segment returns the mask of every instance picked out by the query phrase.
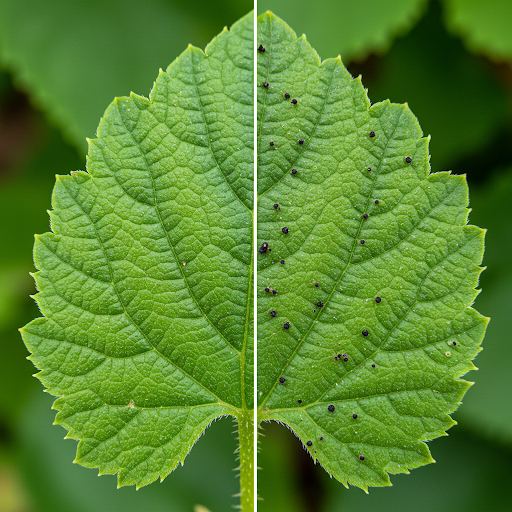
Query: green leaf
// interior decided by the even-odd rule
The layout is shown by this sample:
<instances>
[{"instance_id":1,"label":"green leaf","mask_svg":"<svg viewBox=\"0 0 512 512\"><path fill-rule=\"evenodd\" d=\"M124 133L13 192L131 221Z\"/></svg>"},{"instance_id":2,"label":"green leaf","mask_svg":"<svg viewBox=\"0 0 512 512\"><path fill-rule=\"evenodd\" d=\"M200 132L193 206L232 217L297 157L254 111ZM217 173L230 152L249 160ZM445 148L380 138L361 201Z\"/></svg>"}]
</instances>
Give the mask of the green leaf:
<instances>
[{"instance_id":1,"label":"green leaf","mask_svg":"<svg viewBox=\"0 0 512 512\"><path fill-rule=\"evenodd\" d=\"M441 436L455 423L448 415L455 410L470 384L458 378L474 367L471 361L477 354L487 320L470 307L475 297L483 249L484 231L467 224L468 189L464 177L445 172L429 174L428 142L408 106L382 102L371 106L359 79L353 79L337 58L322 62L303 36L299 40L286 24L269 13L258 18L258 43L266 48L258 57L258 83L269 83L258 90L258 243L267 242L272 251L258 256L258 371L259 421L275 420L288 425L299 437L313 458L340 482L361 487L389 485L389 473L401 473L433 461L425 441Z\"/></svg>"},{"instance_id":2,"label":"green leaf","mask_svg":"<svg viewBox=\"0 0 512 512\"><path fill-rule=\"evenodd\" d=\"M33 99L64 132L85 155L86 149L85 138L93 136L100 116L113 97L133 91L147 91L152 84L156 70L165 66L181 52L188 41L203 47L225 24L232 23L252 8L252 2L227 0L186 2L169 0L146 0L143 6L136 0L112 0L91 4L90 0L49 0L42 2L35 0L0 0L0 62L12 71L17 79L30 93Z\"/></svg>"},{"instance_id":3,"label":"green leaf","mask_svg":"<svg viewBox=\"0 0 512 512\"><path fill-rule=\"evenodd\" d=\"M426 0L366 0L363 7L361 3L350 0L326 0L314 3L307 0L263 0L258 3L258 10L262 13L269 9L282 16L300 33L307 32L308 38L320 55L340 54L344 61L362 58L371 52L384 52L396 36L409 30L422 15L427 4Z\"/></svg>"},{"instance_id":4,"label":"green leaf","mask_svg":"<svg viewBox=\"0 0 512 512\"><path fill-rule=\"evenodd\" d=\"M76 462L104 473L118 473L119 485L145 485L166 475L182 462L198 437L215 418L231 414L240 421L252 407L252 291L253 117L252 96L253 80L252 15L247 16L214 39L204 52L191 46L157 78L149 99L134 95L116 99L108 108L98 128L98 139L91 140L86 171L58 177L53 195L52 232L37 237L35 247L37 302L45 318L36 319L21 330L33 362L41 371L38 376L51 394L61 397L53 405L59 411L55 421L69 430L68 437L79 440Z\"/></svg>"},{"instance_id":5,"label":"green leaf","mask_svg":"<svg viewBox=\"0 0 512 512\"><path fill-rule=\"evenodd\" d=\"M512 35L510 29L510 22L512 18L512 3L508 0L487 0L483 2L479 0L444 0L445 8L445 17L447 25L453 32L462 37L469 49L477 53L482 53L496 60L512 60Z\"/></svg>"}]
</instances>

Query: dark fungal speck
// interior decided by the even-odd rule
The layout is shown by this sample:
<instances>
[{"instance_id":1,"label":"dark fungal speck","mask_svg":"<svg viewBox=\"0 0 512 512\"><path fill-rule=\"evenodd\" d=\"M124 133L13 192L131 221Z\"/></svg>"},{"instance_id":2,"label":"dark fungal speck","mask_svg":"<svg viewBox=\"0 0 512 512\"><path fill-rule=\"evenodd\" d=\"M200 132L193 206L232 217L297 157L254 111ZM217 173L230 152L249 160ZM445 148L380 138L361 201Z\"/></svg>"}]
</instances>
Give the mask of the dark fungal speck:
<instances>
[{"instance_id":1,"label":"dark fungal speck","mask_svg":"<svg viewBox=\"0 0 512 512\"><path fill-rule=\"evenodd\" d=\"M363 215L363 219L366 219L364 220L368 219L369 215L366 213L364 214Z\"/></svg>"},{"instance_id":2,"label":"dark fungal speck","mask_svg":"<svg viewBox=\"0 0 512 512\"><path fill-rule=\"evenodd\" d=\"M291 175L292 173L293 175L297 174L297 170L296 169L292 169L291 171Z\"/></svg>"},{"instance_id":3,"label":"dark fungal speck","mask_svg":"<svg viewBox=\"0 0 512 512\"><path fill-rule=\"evenodd\" d=\"M359 460L364 461L362 460L366 460L365 459L364 455L359 455Z\"/></svg>"},{"instance_id":4,"label":"dark fungal speck","mask_svg":"<svg viewBox=\"0 0 512 512\"><path fill-rule=\"evenodd\" d=\"M353 419L357 419L358 417L358 415L354 413L353 416L352 414Z\"/></svg>"},{"instance_id":5,"label":"dark fungal speck","mask_svg":"<svg viewBox=\"0 0 512 512\"><path fill-rule=\"evenodd\" d=\"M265 51L265 47L264 49L263 45L260 44L258 48L258 51L262 53L266 52Z\"/></svg>"},{"instance_id":6,"label":"dark fungal speck","mask_svg":"<svg viewBox=\"0 0 512 512\"><path fill-rule=\"evenodd\" d=\"M324 303L322 301L318 301L317 304L318 307L320 308L324 306Z\"/></svg>"},{"instance_id":7,"label":"dark fungal speck","mask_svg":"<svg viewBox=\"0 0 512 512\"><path fill-rule=\"evenodd\" d=\"M278 205L277 203L273 205L273 207L275 210L279 210L280 209L279 204Z\"/></svg>"},{"instance_id":8,"label":"dark fungal speck","mask_svg":"<svg viewBox=\"0 0 512 512\"><path fill-rule=\"evenodd\" d=\"M268 292L266 293L270 292L270 288L268 287L266 287L265 290L265 292Z\"/></svg>"},{"instance_id":9,"label":"dark fungal speck","mask_svg":"<svg viewBox=\"0 0 512 512\"><path fill-rule=\"evenodd\" d=\"M268 248L268 243L266 242L264 242L261 246L259 250L260 254L263 254L267 252Z\"/></svg>"},{"instance_id":10,"label":"dark fungal speck","mask_svg":"<svg viewBox=\"0 0 512 512\"><path fill-rule=\"evenodd\" d=\"M376 297L375 300L376 303L380 303L382 299L380 298L382 297Z\"/></svg>"},{"instance_id":11,"label":"dark fungal speck","mask_svg":"<svg viewBox=\"0 0 512 512\"><path fill-rule=\"evenodd\" d=\"M304 139L299 139L298 142L299 145L303 145L304 143Z\"/></svg>"},{"instance_id":12,"label":"dark fungal speck","mask_svg":"<svg viewBox=\"0 0 512 512\"><path fill-rule=\"evenodd\" d=\"M269 86L269 84L267 82L263 82L262 85L264 88L268 88Z\"/></svg>"},{"instance_id":13,"label":"dark fungal speck","mask_svg":"<svg viewBox=\"0 0 512 512\"><path fill-rule=\"evenodd\" d=\"M452 346L456 346L458 344L454 341L452 342L451 343Z\"/></svg>"},{"instance_id":14,"label":"dark fungal speck","mask_svg":"<svg viewBox=\"0 0 512 512\"><path fill-rule=\"evenodd\" d=\"M360 243L362 246L365 242L366 241L362 239L361 241L360 239Z\"/></svg>"},{"instance_id":15,"label":"dark fungal speck","mask_svg":"<svg viewBox=\"0 0 512 512\"><path fill-rule=\"evenodd\" d=\"M335 408L335 406L331 404L331 405L328 406L328 411L330 412L334 412Z\"/></svg>"},{"instance_id":16,"label":"dark fungal speck","mask_svg":"<svg viewBox=\"0 0 512 512\"><path fill-rule=\"evenodd\" d=\"M307 441L306 445L307 443L307 446L310 446L308 447L312 446L312 441Z\"/></svg>"},{"instance_id":17,"label":"dark fungal speck","mask_svg":"<svg viewBox=\"0 0 512 512\"><path fill-rule=\"evenodd\" d=\"M277 293L277 290L273 289L272 292L274 296L277 295L278 291Z\"/></svg>"},{"instance_id":18,"label":"dark fungal speck","mask_svg":"<svg viewBox=\"0 0 512 512\"><path fill-rule=\"evenodd\" d=\"M338 355L334 356L334 360L337 361L338 360L338 356L336 356Z\"/></svg>"},{"instance_id":19,"label":"dark fungal speck","mask_svg":"<svg viewBox=\"0 0 512 512\"><path fill-rule=\"evenodd\" d=\"M285 322L283 325L284 330L285 329L289 329L290 325L290 323L289 322Z\"/></svg>"},{"instance_id":20,"label":"dark fungal speck","mask_svg":"<svg viewBox=\"0 0 512 512\"><path fill-rule=\"evenodd\" d=\"M319 440L322 441L323 439L323 437L320 437Z\"/></svg>"},{"instance_id":21,"label":"dark fungal speck","mask_svg":"<svg viewBox=\"0 0 512 512\"><path fill-rule=\"evenodd\" d=\"M296 105L297 104L297 100L296 99L292 99L291 102L291 104Z\"/></svg>"},{"instance_id":22,"label":"dark fungal speck","mask_svg":"<svg viewBox=\"0 0 512 512\"><path fill-rule=\"evenodd\" d=\"M408 157L405 158L405 162L407 163L411 163L412 162L412 158L408 156Z\"/></svg>"},{"instance_id":23,"label":"dark fungal speck","mask_svg":"<svg viewBox=\"0 0 512 512\"><path fill-rule=\"evenodd\" d=\"M315 287L319 287L319 283L317 282L315 282Z\"/></svg>"},{"instance_id":24,"label":"dark fungal speck","mask_svg":"<svg viewBox=\"0 0 512 512\"><path fill-rule=\"evenodd\" d=\"M371 170L371 167L368 167L367 170L369 172L371 172L372 168Z\"/></svg>"},{"instance_id":25,"label":"dark fungal speck","mask_svg":"<svg viewBox=\"0 0 512 512\"><path fill-rule=\"evenodd\" d=\"M379 204L379 200L375 200L375 204L378 205Z\"/></svg>"},{"instance_id":26,"label":"dark fungal speck","mask_svg":"<svg viewBox=\"0 0 512 512\"><path fill-rule=\"evenodd\" d=\"M368 336L369 334L368 329L367 331L366 329L362 331L362 335L364 336Z\"/></svg>"},{"instance_id":27,"label":"dark fungal speck","mask_svg":"<svg viewBox=\"0 0 512 512\"><path fill-rule=\"evenodd\" d=\"M285 93L284 96L285 99L289 99L290 98L290 94L289 93Z\"/></svg>"},{"instance_id":28,"label":"dark fungal speck","mask_svg":"<svg viewBox=\"0 0 512 512\"><path fill-rule=\"evenodd\" d=\"M313 310L314 313L316 313L316 310Z\"/></svg>"},{"instance_id":29,"label":"dark fungal speck","mask_svg":"<svg viewBox=\"0 0 512 512\"><path fill-rule=\"evenodd\" d=\"M283 265L285 262L285 260L280 260L280 264Z\"/></svg>"},{"instance_id":30,"label":"dark fungal speck","mask_svg":"<svg viewBox=\"0 0 512 512\"><path fill-rule=\"evenodd\" d=\"M375 137L375 133L374 131L370 131L369 136L371 138Z\"/></svg>"},{"instance_id":31,"label":"dark fungal speck","mask_svg":"<svg viewBox=\"0 0 512 512\"><path fill-rule=\"evenodd\" d=\"M275 310L274 310L270 312L271 317L276 317L276 313L277 314Z\"/></svg>"},{"instance_id":32,"label":"dark fungal speck","mask_svg":"<svg viewBox=\"0 0 512 512\"><path fill-rule=\"evenodd\" d=\"M279 380L280 383L283 384L287 381L286 380L284 377L280 377Z\"/></svg>"},{"instance_id":33,"label":"dark fungal speck","mask_svg":"<svg viewBox=\"0 0 512 512\"><path fill-rule=\"evenodd\" d=\"M303 400L299 399L296 401L300 404L303 402L301 401Z\"/></svg>"},{"instance_id":34,"label":"dark fungal speck","mask_svg":"<svg viewBox=\"0 0 512 512\"><path fill-rule=\"evenodd\" d=\"M272 141L270 142L270 146L274 146L275 143Z\"/></svg>"},{"instance_id":35,"label":"dark fungal speck","mask_svg":"<svg viewBox=\"0 0 512 512\"><path fill-rule=\"evenodd\" d=\"M289 228L287 227L283 227L281 231L282 231L283 234L288 234L289 232Z\"/></svg>"},{"instance_id":36,"label":"dark fungal speck","mask_svg":"<svg viewBox=\"0 0 512 512\"><path fill-rule=\"evenodd\" d=\"M343 358L343 359L346 363L348 360L348 355L346 354L342 354Z\"/></svg>"},{"instance_id":37,"label":"dark fungal speck","mask_svg":"<svg viewBox=\"0 0 512 512\"><path fill-rule=\"evenodd\" d=\"M373 369L374 367L375 369L376 365L374 363L371 365Z\"/></svg>"}]
</instances>

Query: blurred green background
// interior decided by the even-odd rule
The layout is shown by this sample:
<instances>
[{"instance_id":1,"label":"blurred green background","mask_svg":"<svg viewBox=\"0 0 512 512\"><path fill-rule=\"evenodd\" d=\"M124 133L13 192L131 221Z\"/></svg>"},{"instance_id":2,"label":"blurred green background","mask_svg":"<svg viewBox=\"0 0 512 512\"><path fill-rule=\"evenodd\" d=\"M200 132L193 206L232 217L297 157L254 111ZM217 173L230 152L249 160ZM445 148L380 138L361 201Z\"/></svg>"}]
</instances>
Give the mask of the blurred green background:
<instances>
[{"instance_id":1,"label":"blurred green background","mask_svg":"<svg viewBox=\"0 0 512 512\"><path fill-rule=\"evenodd\" d=\"M161 484L155 483L138 491L132 488L116 489L115 476L96 477L98 472L72 464L76 442L62 440L66 431L53 424L52 398L43 393L17 329L39 314L29 294L34 292L32 252L33 234L47 231L51 192L55 175L85 168L86 137L94 137L99 119L112 98L134 91L147 96L159 69L164 68L191 43L203 48L214 35L253 8L251 1L119 0L0 0L0 213L0 389L5 390L0 395L0 512L141 511L191 512L197 502L216 512L230 510L237 500L230 497L237 492L234 427L229 418L215 422L197 444L184 463ZM468 176L471 200L470 222L488 229L484 262L489 268L481 275L482 294L477 298L476 309L492 318L477 365L481 369L467 376L477 384L470 389L454 418L459 422L446 437L429 443L437 464L392 477L392 488L371 489L369 496L357 488L346 489L313 463L292 433L280 425L263 424L260 448L260 512L438 511L511 511L508 484L512 474L512 342L512 316L509 312L512 295L512 237L512 30L512 3L508 0L331 0L316 2L301 0L260 0L258 13L270 9L287 21L298 34L304 33L323 59L340 54L354 77L361 74L372 103L388 98L396 102L408 102L426 134L431 134L432 171L448 170Z\"/></svg>"}]
</instances>

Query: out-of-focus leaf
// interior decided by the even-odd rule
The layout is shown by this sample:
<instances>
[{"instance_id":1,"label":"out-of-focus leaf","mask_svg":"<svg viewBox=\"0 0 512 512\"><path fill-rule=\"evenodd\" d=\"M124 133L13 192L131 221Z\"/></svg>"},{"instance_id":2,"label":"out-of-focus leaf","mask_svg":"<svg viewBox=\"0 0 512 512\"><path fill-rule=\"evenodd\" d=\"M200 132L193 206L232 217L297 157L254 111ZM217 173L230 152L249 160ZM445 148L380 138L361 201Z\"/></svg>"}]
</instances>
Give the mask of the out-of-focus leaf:
<instances>
[{"instance_id":1,"label":"out-of-focus leaf","mask_svg":"<svg viewBox=\"0 0 512 512\"><path fill-rule=\"evenodd\" d=\"M475 52L484 54L496 60L505 60L512 61L512 2L508 0L444 0L446 25L455 33L461 36L469 49Z\"/></svg>"},{"instance_id":2,"label":"out-of-focus leaf","mask_svg":"<svg viewBox=\"0 0 512 512\"><path fill-rule=\"evenodd\" d=\"M407 102L420 120L424 133L432 136L430 147L432 156L431 164L433 171L452 170L461 173L467 170L454 168L458 160L471 152L483 149L503 126L508 116L508 103L506 91L489 69L480 59L466 52L460 40L448 34L442 24L440 7L436 3L432 3L427 14L407 36L396 40L389 53L376 63L377 69L367 74L363 72L363 83L371 92L373 101L388 99L399 102ZM351 68L352 72L359 73L359 66L355 63ZM488 174L488 168L482 168L479 172Z\"/></svg>"},{"instance_id":3,"label":"out-of-focus leaf","mask_svg":"<svg viewBox=\"0 0 512 512\"><path fill-rule=\"evenodd\" d=\"M425 10L426 0L324 0L320 2L312 2L308 0L263 0L258 2L258 12L262 13L267 10L271 10L283 18L300 33L307 31L308 39L321 56L340 54L344 61L361 58L371 52L381 52L386 50L394 37L409 30Z\"/></svg>"},{"instance_id":4,"label":"out-of-focus leaf","mask_svg":"<svg viewBox=\"0 0 512 512\"><path fill-rule=\"evenodd\" d=\"M191 42L202 47L225 25L230 24L252 8L252 1L189 2L181 1L147 0L142 3L136 0L110 0L103 2L91 2L87 0L47 0L43 2L36 0L0 0L0 61L14 72L15 76L30 92L37 102L83 152L86 148L85 138L94 136L98 120L112 97L130 93L136 90L149 90L154 79L155 69L164 68L179 54L187 43Z\"/></svg>"},{"instance_id":5,"label":"out-of-focus leaf","mask_svg":"<svg viewBox=\"0 0 512 512\"><path fill-rule=\"evenodd\" d=\"M469 384L459 378L472 368L487 321L470 306L474 300L483 250L483 230L467 224L468 189L464 177L445 172L429 174L428 139L423 137L419 124L407 106L382 102L371 106L359 79L353 79L337 58L321 62L304 37L298 38L284 22L270 13L258 17L258 43L266 49L258 54L258 159L258 244L268 243L268 250L258 256L258 420L275 420L286 424L295 431L312 457L340 482L361 487L389 485L389 473L401 473L433 461L424 441L443 435L454 423L449 414L456 410Z\"/></svg>"}]
</instances>

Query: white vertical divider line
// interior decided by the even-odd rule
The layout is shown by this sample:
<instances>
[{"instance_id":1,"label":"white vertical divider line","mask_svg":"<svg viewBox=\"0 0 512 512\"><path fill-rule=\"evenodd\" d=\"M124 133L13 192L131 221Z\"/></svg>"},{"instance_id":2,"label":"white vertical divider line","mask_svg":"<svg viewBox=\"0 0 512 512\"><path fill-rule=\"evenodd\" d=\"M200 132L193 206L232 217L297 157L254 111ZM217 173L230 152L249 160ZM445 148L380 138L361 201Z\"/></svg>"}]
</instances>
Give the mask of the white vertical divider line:
<instances>
[{"instance_id":1,"label":"white vertical divider line","mask_svg":"<svg viewBox=\"0 0 512 512\"><path fill-rule=\"evenodd\" d=\"M257 184L257 123L257 44L258 37L257 30L257 0L253 0L254 39L253 46L254 64L253 97L253 120L254 124L253 131L254 158L253 181L254 196L253 205L253 274L254 278L253 291L253 298L254 334L253 338L254 348L253 389L253 393L254 437L254 511L257 512L258 498L258 489L257 485L258 477L258 468L257 464L258 452L258 427L257 404L257 207L258 203L257 199L258 195Z\"/></svg>"}]
</instances>

